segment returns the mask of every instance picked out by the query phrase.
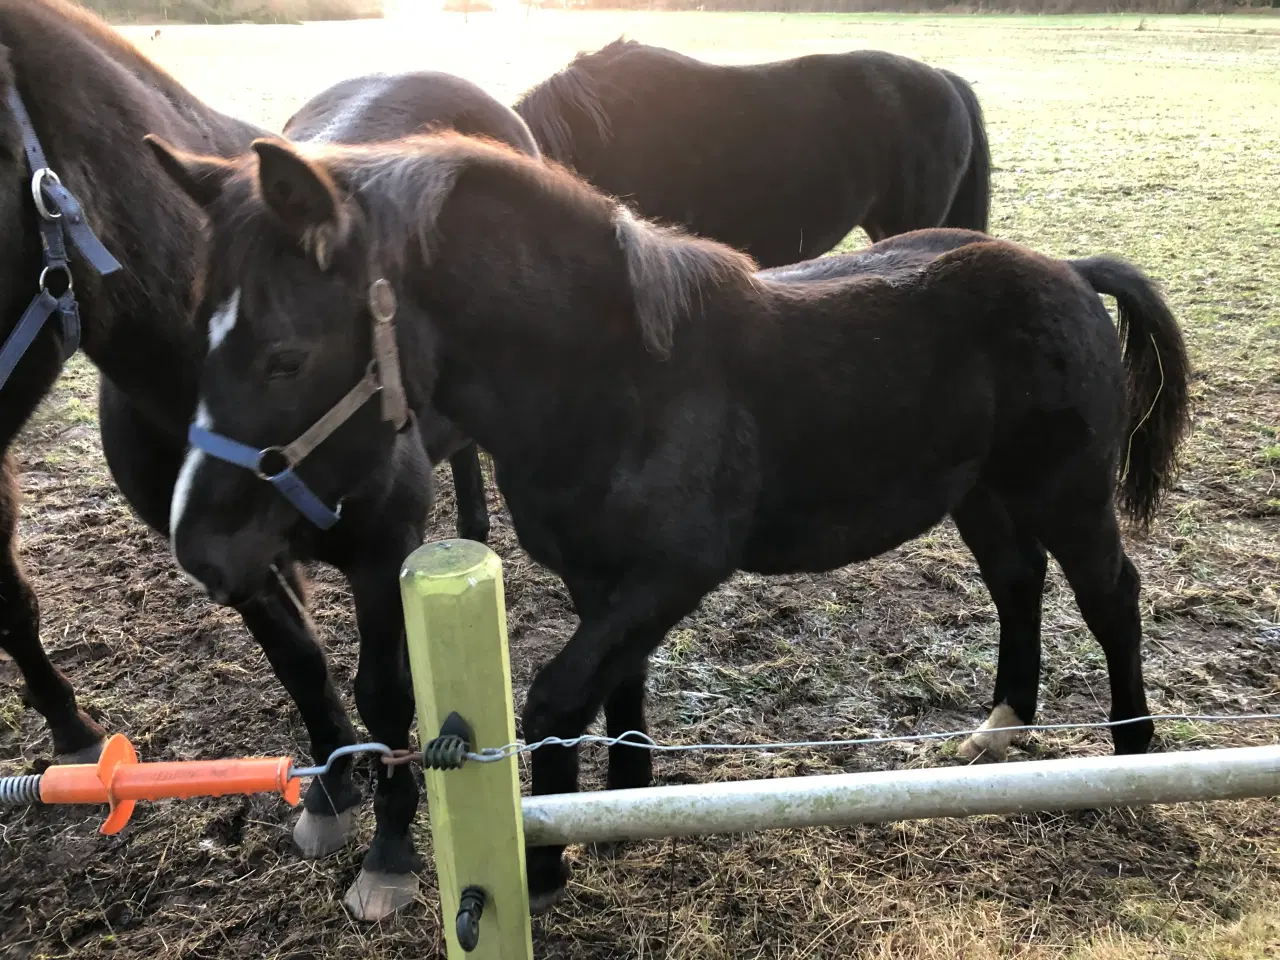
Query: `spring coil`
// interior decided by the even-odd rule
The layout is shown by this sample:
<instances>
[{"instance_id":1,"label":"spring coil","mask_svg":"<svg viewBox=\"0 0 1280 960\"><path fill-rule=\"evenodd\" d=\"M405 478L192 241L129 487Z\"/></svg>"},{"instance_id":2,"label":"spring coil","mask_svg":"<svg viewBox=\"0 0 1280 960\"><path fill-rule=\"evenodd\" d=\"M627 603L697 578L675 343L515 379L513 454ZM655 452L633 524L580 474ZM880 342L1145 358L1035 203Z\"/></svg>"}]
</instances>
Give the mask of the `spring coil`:
<instances>
[{"instance_id":1,"label":"spring coil","mask_svg":"<svg viewBox=\"0 0 1280 960\"><path fill-rule=\"evenodd\" d=\"M464 765L470 744L462 736L444 735L431 740L422 747L422 764L426 769L441 770L461 769Z\"/></svg>"},{"instance_id":2,"label":"spring coil","mask_svg":"<svg viewBox=\"0 0 1280 960\"><path fill-rule=\"evenodd\" d=\"M40 775L25 775L21 776L0 777L0 806L16 807L36 804L40 802Z\"/></svg>"}]
</instances>

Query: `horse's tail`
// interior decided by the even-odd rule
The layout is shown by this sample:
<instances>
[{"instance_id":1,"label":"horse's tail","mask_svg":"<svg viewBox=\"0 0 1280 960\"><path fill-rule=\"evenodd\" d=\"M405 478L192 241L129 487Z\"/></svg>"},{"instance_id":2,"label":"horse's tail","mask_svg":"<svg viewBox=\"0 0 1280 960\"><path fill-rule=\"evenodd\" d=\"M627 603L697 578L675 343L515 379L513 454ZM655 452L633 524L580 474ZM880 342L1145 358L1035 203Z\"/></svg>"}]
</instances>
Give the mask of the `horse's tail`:
<instances>
[{"instance_id":1,"label":"horse's tail","mask_svg":"<svg viewBox=\"0 0 1280 960\"><path fill-rule=\"evenodd\" d=\"M947 70L940 70L948 79L964 103L969 117L972 139L969 161L942 226L969 229L985 233L988 229L990 202L990 153L983 110L973 88L966 80Z\"/></svg>"},{"instance_id":2,"label":"horse's tail","mask_svg":"<svg viewBox=\"0 0 1280 960\"><path fill-rule=\"evenodd\" d=\"M1123 345L1123 361L1127 372L1130 412L1122 453L1119 493L1120 508L1141 529L1148 527L1161 500L1175 481L1178 451L1190 428L1189 401L1189 363L1183 336L1175 318L1156 287L1139 269L1116 257L1099 256L1068 262L1098 293L1115 297L1118 308L1118 326Z\"/></svg>"}]
</instances>

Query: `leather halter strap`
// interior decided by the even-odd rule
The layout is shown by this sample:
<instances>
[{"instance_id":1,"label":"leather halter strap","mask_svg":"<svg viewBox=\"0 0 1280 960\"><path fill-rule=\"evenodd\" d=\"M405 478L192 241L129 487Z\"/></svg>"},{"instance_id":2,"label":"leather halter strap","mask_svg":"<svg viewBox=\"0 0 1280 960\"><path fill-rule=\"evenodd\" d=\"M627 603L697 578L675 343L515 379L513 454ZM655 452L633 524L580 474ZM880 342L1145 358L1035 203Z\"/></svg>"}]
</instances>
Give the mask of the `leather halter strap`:
<instances>
[{"instance_id":1,"label":"leather halter strap","mask_svg":"<svg viewBox=\"0 0 1280 960\"><path fill-rule=\"evenodd\" d=\"M331 510L296 473L296 467L375 395L381 395L382 419L400 431L408 420L408 407L402 381L394 325L396 306L394 291L386 279L377 279L370 285L369 308L373 318L372 339L374 357L361 380L331 408L289 445L257 449L193 423L189 430L188 439L191 445L216 458L251 471L271 484L314 525L325 530L335 525L341 517L341 502ZM273 473L269 471L271 455L281 458L284 468Z\"/></svg>"}]
</instances>

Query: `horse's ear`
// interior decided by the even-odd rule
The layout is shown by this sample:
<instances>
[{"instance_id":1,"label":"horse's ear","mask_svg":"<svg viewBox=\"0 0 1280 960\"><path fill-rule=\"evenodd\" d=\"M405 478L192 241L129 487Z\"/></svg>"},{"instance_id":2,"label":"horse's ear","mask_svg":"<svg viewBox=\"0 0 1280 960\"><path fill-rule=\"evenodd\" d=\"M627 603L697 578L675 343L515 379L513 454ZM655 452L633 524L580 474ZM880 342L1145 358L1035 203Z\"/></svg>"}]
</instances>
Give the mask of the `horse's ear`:
<instances>
[{"instance_id":1,"label":"horse's ear","mask_svg":"<svg viewBox=\"0 0 1280 960\"><path fill-rule=\"evenodd\" d=\"M341 199L332 178L322 169L297 153L290 144L282 140L259 138L251 144L258 157L259 188L264 201L282 223L314 255L322 270L328 267L333 247L341 232Z\"/></svg>"},{"instance_id":2,"label":"horse's ear","mask_svg":"<svg viewBox=\"0 0 1280 960\"><path fill-rule=\"evenodd\" d=\"M220 157L200 155L183 151L171 145L155 134L147 134L144 139L162 169L190 198L203 208L207 208L218 199L226 182L234 172L235 164Z\"/></svg>"}]
</instances>

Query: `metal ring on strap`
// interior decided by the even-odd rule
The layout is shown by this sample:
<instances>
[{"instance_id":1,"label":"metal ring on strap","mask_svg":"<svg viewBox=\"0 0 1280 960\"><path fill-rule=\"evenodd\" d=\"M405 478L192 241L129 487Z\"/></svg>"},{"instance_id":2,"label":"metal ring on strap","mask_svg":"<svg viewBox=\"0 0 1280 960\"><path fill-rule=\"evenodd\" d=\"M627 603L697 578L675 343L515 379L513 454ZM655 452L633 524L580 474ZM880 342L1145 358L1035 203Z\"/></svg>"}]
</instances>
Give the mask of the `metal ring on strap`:
<instances>
[{"instance_id":1,"label":"metal ring on strap","mask_svg":"<svg viewBox=\"0 0 1280 960\"><path fill-rule=\"evenodd\" d=\"M45 292L48 288L48 279L52 273L60 273L65 277L66 285L65 290L55 295L60 296L73 290L73 277L69 266L65 265L51 265L43 268L38 281L40 291Z\"/></svg>"},{"instance_id":2,"label":"metal ring on strap","mask_svg":"<svg viewBox=\"0 0 1280 960\"><path fill-rule=\"evenodd\" d=\"M260 449L257 464L254 470L257 477L264 480L269 481L293 468L297 465L290 456L285 448L280 446L272 446ZM276 454L281 457L285 465L283 469L273 472L268 472L262 467L263 462L269 454Z\"/></svg>"},{"instance_id":3,"label":"metal ring on strap","mask_svg":"<svg viewBox=\"0 0 1280 960\"><path fill-rule=\"evenodd\" d=\"M48 180L56 184L61 184L61 180L55 172L46 167L35 171L31 183L31 191L35 206L40 215L46 220L53 221L61 218L62 213L55 209L51 209L46 202L43 192L44 181Z\"/></svg>"}]
</instances>

